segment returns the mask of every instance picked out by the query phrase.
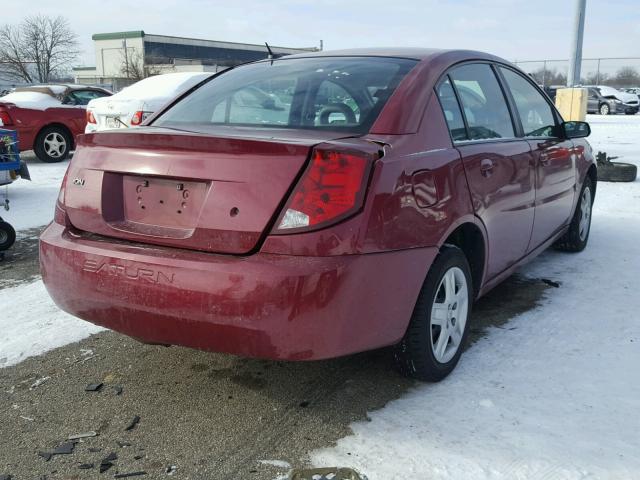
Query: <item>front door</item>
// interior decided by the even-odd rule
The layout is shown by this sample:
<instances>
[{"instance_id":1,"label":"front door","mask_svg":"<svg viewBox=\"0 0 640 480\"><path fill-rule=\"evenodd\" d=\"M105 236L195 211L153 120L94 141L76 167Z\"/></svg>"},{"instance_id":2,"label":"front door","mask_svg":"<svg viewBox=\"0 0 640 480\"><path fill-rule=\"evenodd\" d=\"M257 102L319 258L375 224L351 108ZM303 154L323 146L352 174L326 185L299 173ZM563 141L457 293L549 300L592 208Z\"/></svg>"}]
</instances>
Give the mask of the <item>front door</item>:
<instances>
[{"instance_id":1,"label":"front door","mask_svg":"<svg viewBox=\"0 0 640 480\"><path fill-rule=\"evenodd\" d=\"M533 250L550 238L564 226L569 223L575 195L576 179L574 145L570 140L562 138L562 129L553 108L539 90L526 78L519 73L506 67L500 67L500 71L513 99L524 137L529 144L535 161L536 181L535 220L529 250Z\"/></svg>"}]
</instances>

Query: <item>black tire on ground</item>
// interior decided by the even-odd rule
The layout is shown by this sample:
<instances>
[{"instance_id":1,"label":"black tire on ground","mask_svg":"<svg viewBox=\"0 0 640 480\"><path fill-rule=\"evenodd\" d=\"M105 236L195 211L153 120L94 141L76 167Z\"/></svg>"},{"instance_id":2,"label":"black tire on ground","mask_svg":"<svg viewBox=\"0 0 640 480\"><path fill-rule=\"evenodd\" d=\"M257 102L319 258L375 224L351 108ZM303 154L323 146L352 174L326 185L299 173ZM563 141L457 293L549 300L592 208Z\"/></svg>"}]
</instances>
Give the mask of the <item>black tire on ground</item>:
<instances>
[{"instance_id":1,"label":"black tire on ground","mask_svg":"<svg viewBox=\"0 0 640 480\"><path fill-rule=\"evenodd\" d=\"M16 233L13 227L8 223L0 220L0 252L8 249L14 244L16 237Z\"/></svg>"},{"instance_id":2,"label":"black tire on ground","mask_svg":"<svg viewBox=\"0 0 640 480\"><path fill-rule=\"evenodd\" d=\"M610 108L608 104L604 103L599 106L599 113L603 115L607 115L610 114Z\"/></svg>"},{"instance_id":3,"label":"black tire on ground","mask_svg":"<svg viewBox=\"0 0 640 480\"><path fill-rule=\"evenodd\" d=\"M591 219L591 208L593 204L593 186L591 178L587 176L581 189L578 203L568 230L554 245L555 249L568 252L581 252L587 245L590 233ZM581 221L583 213L582 205L585 199L585 189L589 189L588 197L591 204L589 207L589 214L586 235L581 235Z\"/></svg>"},{"instance_id":4,"label":"black tire on ground","mask_svg":"<svg viewBox=\"0 0 640 480\"><path fill-rule=\"evenodd\" d=\"M633 182L637 176L637 165L618 162L611 162L611 165L598 165L598 181L619 182Z\"/></svg>"},{"instance_id":5,"label":"black tire on ground","mask_svg":"<svg viewBox=\"0 0 640 480\"><path fill-rule=\"evenodd\" d=\"M394 347L394 360L396 367L403 375L423 381L436 382L441 380L451 373L456 366L466 343L469 329L469 322L474 292L469 265L465 255L460 249L454 246L444 245L431 267L420 292L407 330L401 342ZM440 363L434 355L432 340L431 312L443 277L452 267L458 267L463 273L466 278L468 305L464 331L455 355L447 363Z\"/></svg>"},{"instance_id":6,"label":"black tire on ground","mask_svg":"<svg viewBox=\"0 0 640 480\"><path fill-rule=\"evenodd\" d=\"M36 139L34 146L34 151L38 159L46 163L54 163L63 161L67 158L71 149L72 140L67 130L61 127L55 126L49 126L40 131ZM60 153L51 154L47 151L46 142L58 140L60 141L55 145L61 145L59 150L56 151Z\"/></svg>"}]
</instances>

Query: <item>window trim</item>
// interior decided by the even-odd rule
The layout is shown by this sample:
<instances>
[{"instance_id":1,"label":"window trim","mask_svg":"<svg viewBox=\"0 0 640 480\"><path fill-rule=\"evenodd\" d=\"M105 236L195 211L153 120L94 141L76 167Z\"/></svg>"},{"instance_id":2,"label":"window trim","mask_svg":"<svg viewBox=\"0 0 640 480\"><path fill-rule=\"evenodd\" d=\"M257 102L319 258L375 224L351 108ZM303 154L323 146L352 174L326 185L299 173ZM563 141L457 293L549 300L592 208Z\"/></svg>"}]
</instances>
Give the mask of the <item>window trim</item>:
<instances>
[{"instance_id":1,"label":"window trim","mask_svg":"<svg viewBox=\"0 0 640 480\"><path fill-rule=\"evenodd\" d=\"M524 139L529 140L566 140L560 136L526 136L524 130L518 108L510 88L500 69L503 68L509 70L523 79L527 82L538 92L549 107L555 123L555 128L559 133L562 120L554 105L549 101L548 97L540 87L527 76L513 68L511 68L503 64L495 64L494 68L501 82L504 83L504 87L508 93L510 102L513 102L513 108L517 115L515 118L520 129L519 135Z\"/></svg>"},{"instance_id":2,"label":"window trim","mask_svg":"<svg viewBox=\"0 0 640 480\"><path fill-rule=\"evenodd\" d=\"M469 129L466 118L462 109L460 101L457 90L454 88L453 83L448 73L444 74L436 84L434 88L435 95L439 103L451 142L455 145L456 143L465 142L469 142ZM465 131L467 138L466 140L454 140L452 134L451 129L445 115L444 110L438 91L442 84L448 80L454 94L455 99L462 118Z\"/></svg>"},{"instance_id":3,"label":"window trim","mask_svg":"<svg viewBox=\"0 0 640 480\"><path fill-rule=\"evenodd\" d=\"M516 136L490 139L471 139L454 141L447 123L447 129L453 146L464 145L470 145L478 143L504 143L525 140L566 140L561 137L525 137L519 116L516 119L510 106L511 98L511 93L507 84L503 85L503 78L497 67L503 67L513 71L524 78L540 93L551 108L557 127L564 121L558 111L554 104L550 102L545 92L534 82L527 78L527 76L511 65L496 61L486 60L463 60L448 67L435 84L433 91L437 98L444 118L444 111L437 92L438 87L448 78L453 89L460 108L467 133L467 137L470 137L468 124L464 110L461 103L458 91L450 76L451 71L461 66L472 64L486 64L491 67L503 92L509 111ZM505 85L507 89L508 97L505 93Z\"/></svg>"},{"instance_id":4,"label":"window trim","mask_svg":"<svg viewBox=\"0 0 640 480\"><path fill-rule=\"evenodd\" d=\"M441 78L448 77L457 99L464 121L468 139L461 141L452 141L453 145L466 145L478 143L490 143L511 142L522 139L518 135L518 131L514 121L513 114L509 106L509 101L505 94L499 78L493 68L494 62L483 60L465 60L449 67L442 76ZM457 88L450 75L453 70L462 66L472 65L475 64L481 64L489 66L499 86L504 98L509 113L512 126L514 133L514 137L507 137L484 139L471 139L470 131L468 121L462 104L460 95ZM439 79L436 85L441 84Z\"/></svg>"}]
</instances>

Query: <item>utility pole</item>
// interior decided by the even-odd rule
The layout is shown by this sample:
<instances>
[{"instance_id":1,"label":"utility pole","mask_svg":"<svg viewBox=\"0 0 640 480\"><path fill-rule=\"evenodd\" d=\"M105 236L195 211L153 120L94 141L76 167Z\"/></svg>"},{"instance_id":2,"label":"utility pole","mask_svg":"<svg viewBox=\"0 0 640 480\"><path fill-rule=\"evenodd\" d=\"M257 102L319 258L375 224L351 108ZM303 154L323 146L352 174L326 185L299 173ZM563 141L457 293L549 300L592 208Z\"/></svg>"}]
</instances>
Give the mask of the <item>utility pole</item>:
<instances>
[{"instance_id":1,"label":"utility pole","mask_svg":"<svg viewBox=\"0 0 640 480\"><path fill-rule=\"evenodd\" d=\"M586 10L586 0L577 0L576 5L576 11L574 37L573 41L572 50L569 66L567 80L567 86L570 87L580 84L581 72L582 51L584 31L584 27Z\"/></svg>"}]
</instances>

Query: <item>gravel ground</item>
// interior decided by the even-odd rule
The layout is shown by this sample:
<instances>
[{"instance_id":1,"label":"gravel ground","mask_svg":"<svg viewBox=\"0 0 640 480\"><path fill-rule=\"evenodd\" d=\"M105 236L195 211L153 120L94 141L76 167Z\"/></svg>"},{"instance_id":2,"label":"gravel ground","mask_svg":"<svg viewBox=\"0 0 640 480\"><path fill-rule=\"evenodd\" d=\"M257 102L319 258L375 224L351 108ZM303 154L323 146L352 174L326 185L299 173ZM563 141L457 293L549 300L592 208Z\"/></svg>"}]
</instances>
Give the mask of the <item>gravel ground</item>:
<instances>
[{"instance_id":1,"label":"gravel ground","mask_svg":"<svg viewBox=\"0 0 640 480\"><path fill-rule=\"evenodd\" d=\"M146 478L163 478L171 472L178 479L272 479L288 471L283 461L295 467L306 466L308 451L331 445L349 432L351 422L367 419L367 413L400 396L414 384L396 374L390 367L389 351L381 350L330 361L303 363L270 362L202 352L181 348L144 345L114 332L105 332L0 371L0 474L12 474L14 479L84 479L112 477L116 473L146 472ZM549 286L542 281L513 277L475 305L472 341L478 339L489 326L501 326L514 315L535 306ZM0 267L3 280L12 277L12 284L37 277L33 237L36 232L24 232L23 239ZM98 435L78 441L72 454L57 455L47 461L37 452L47 452L63 444L70 435L92 431ZM99 474L100 462L113 452L117 457L105 473ZM86 392L85 387L93 382L104 384L98 392ZM141 419L132 430L125 430L136 415Z\"/></svg>"}]
</instances>

